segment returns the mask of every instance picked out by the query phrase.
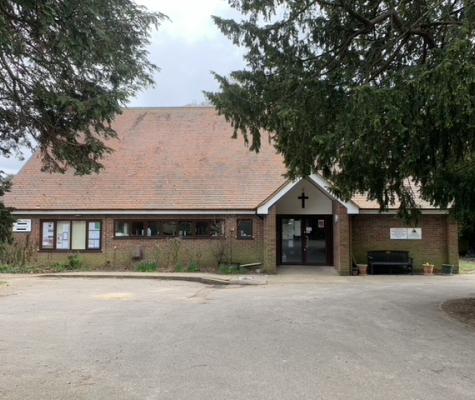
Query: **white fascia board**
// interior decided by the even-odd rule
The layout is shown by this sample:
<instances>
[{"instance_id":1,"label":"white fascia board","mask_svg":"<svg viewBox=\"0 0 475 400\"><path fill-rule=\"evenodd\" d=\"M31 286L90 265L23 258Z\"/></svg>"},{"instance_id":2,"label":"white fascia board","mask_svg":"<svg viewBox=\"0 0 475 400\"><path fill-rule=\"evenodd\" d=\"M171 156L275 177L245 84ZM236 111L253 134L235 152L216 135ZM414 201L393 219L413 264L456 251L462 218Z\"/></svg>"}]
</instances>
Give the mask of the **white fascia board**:
<instances>
[{"instance_id":1,"label":"white fascia board","mask_svg":"<svg viewBox=\"0 0 475 400\"><path fill-rule=\"evenodd\" d=\"M269 210L269 208L273 205L281 198L300 182L300 180L293 180L295 181L290 181L283 187L273 196L263 204L257 208L257 214L268 214Z\"/></svg>"},{"instance_id":2,"label":"white fascia board","mask_svg":"<svg viewBox=\"0 0 475 400\"><path fill-rule=\"evenodd\" d=\"M381 211L378 209L361 209L359 214L380 215L396 215L398 212L398 210L391 210ZM420 211L422 215L444 215L449 214L449 211L444 209L422 209L418 211Z\"/></svg>"},{"instance_id":3,"label":"white fascia board","mask_svg":"<svg viewBox=\"0 0 475 400\"><path fill-rule=\"evenodd\" d=\"M335 196L330 190L330 185L327 180L326 180L321 176L317 174L313 174L308 177L315 184L329 197L337 201L347 208L347 214L359 214L360 210L358 206L352 201L345 202Z\"/></svg>"},{"instance_id":4,"label":"white fascia board","mask_svg":"<svg viewBox=\"0 0 475 400\"><path fill-rule=\"evenodd\" d=\"M309 176L310 181L314 184L324 193L330 198L335 200L339 202L347 208L348 214L358 214L359 210L358 206L353 202L345 202L337 198L333 195L329 189L330 185L324 178L317 174L313 174ZM286 185L267 201L257 208L257 214L268 214L269 208L273 205L279 200L300 182L304 178L293 181L291 181Z\"/></svg>"},{"instance_id":5,"label":"white fascia board","mask_svg":"<svg viewBox=\"0 0 475 400\"><path fill-rule=\"evenodd\" d=\"M255 211L251 210L248 211L244 210L172 210L29 210L23 211L13 211L12 215L255 215Z\"/></svg>"}]
</instances>

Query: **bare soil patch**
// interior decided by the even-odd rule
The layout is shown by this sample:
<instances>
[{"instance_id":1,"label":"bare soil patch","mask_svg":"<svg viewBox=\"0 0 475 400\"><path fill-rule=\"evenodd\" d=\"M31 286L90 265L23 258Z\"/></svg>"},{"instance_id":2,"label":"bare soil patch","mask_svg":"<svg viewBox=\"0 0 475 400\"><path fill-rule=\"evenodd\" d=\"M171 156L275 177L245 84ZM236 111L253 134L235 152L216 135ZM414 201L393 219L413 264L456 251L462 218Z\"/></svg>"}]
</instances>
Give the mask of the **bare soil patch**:
<instances>
[{"instance_id":1,"label":"bare soil patch","mask_svg":"<svg viewBox=\"0 0 475 400\"><path fill-rule=\"evenodd\" d=\"M475 327L475 298L463 298L461 299L456 299L447 301L442 304L441 308L451 316L463 322Z\"/></svg>"}]
</instances>

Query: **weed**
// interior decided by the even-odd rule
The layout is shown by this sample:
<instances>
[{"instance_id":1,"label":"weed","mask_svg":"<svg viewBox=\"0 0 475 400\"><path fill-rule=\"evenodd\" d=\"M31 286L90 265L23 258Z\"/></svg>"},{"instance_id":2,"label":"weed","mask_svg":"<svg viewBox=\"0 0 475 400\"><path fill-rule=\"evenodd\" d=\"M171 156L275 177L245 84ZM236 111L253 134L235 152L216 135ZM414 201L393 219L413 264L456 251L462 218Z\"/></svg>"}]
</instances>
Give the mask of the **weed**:
<instances>
[{"instance_id":1,"label":"weed","mask_svg":"<svg viewBox=\"0 0 475 400\"><path fill-rule=\"evenodd\" d=\"M193 260L191 260L188 267L187 271L190 272L200 272L200 266L198 262Z\"/></svg>"},{"instance_id":2,"label":"weed","mask_svg":"<svg viewBox=\"0 0 475 400\"><path fill-rule=\"evenodd\" d=\"M155 272L157 271L159 267L158 267L157 263L153 262L142 262L136 266L136 271L141 272Z\"/></svg>"}]
</instances>

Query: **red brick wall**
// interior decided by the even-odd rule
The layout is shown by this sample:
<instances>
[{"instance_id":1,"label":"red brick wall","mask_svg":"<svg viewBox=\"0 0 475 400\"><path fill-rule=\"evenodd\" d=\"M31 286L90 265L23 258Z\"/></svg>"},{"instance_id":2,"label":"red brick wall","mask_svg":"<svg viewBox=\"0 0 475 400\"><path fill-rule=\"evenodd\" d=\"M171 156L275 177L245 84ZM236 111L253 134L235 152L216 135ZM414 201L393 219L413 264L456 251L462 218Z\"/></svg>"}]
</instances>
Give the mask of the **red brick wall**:
<instances>
[{"instance_id":1,"label":"red brick wall","mask_svg":"<svg viewBox=\"0 0 475 400\"><path fill-rule=\"evenodd\" d=\"M224 215L201 216L124 216L91 216L83 219L98 220L103 222L102 243L102 250L98 252L82 252L78 253L90 267L131 268L137 261L133 261L133 256L139 251L144 255L143 260L160 260L160 254L165 254L167 247L167 239L147 238L140 239L114 238L114 221L118 219L123 220L132 219L158 219L162 220L169 219L194 220L199 219L225 219L225 238L215 239L200 239L188 238L180 241L181 263L187 263L191 259L200 259L203 267L215 267L217 247L224 245L226 257L237 263L262 262L263 222L256 216ZM33 262L41 264L56 262L63 262L74 252L50 251L40 251L40 220L69 220L70 216L46 216L42 217L32 218L32 233L18 233L14 236L19 240L24 240L27 236L36 250ZM241 218L251 218L253 222L253 230L254 238L250 240L237 240L237 220Z\"/></svg>"},{"instance_id":2,"label":"red brick wall","mask_svg":"<svg viewBox=\"0 0 475 400\"><path fill-rule=\"evenodd\" d=\"M350 239L351 234L350 225L350 220L346 208L337 201L333 200L333 253L334 265L340 275L349 275L351 270L350 253L351 240Z\"/></svg>"},{"instance_id":3,"label":"red brick wall","mask_svg":"<svg viewBox=\"0 0 475 400\"><path fill-rule=\"evenodd\" d=\"M277 230L276 232L277 224L276 209L275 205L269 209L269 213L264 217L263 230L263 254L264 270L268 273L275 273L277 265Z\"/></svg>"},{"instance_id":4,"label":"red brick wall","mask_svg":"<svg viewBox=\"0 0 475 400\"><path fill-rule=\"evenodd\" d=\"M367 263L367 252L373 250L404 250L409 251L414 260L415 269L422 269L421 264L427 261L431 262L439 266L444 263L450 263L458 265L458 249L457 224L446 215L421 215L417 227L422 227L422 240L390 240L390 227L408 227L401 219L394 215L360 215L352 216L352 253L358 263Z\"/></svg>"}]
</instances>

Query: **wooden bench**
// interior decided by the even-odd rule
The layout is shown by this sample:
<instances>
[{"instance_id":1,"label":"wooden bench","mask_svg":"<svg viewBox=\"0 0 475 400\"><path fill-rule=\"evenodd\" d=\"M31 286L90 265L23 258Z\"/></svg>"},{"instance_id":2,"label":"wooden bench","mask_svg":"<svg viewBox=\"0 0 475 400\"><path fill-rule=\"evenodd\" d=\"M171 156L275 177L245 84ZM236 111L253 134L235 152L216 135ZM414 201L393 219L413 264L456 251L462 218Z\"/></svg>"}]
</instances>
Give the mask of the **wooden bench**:
<instances>
[{"instance_id":1,"label":"wooden bench","mask_svg":"<svg viewBox=\"0 0 475 400\"><path fill-rule=\"evenodd\" d=\"M387 273L391 274L398 273L413 273L413 259L409 255L409 251L392 251L389 250L385 251L368 251L368 270L370 274L379 273Z\"/></svg>"}]
</instances>

